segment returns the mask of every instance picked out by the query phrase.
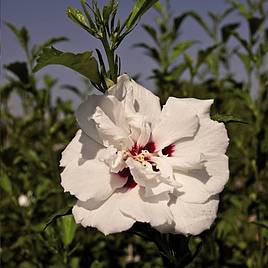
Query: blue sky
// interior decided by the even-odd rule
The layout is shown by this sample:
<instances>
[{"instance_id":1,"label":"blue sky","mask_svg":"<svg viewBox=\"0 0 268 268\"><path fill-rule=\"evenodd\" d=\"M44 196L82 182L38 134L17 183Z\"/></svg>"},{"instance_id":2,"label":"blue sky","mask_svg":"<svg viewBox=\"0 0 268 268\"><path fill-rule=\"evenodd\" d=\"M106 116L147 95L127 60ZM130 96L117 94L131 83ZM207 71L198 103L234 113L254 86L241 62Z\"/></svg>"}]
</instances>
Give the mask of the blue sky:
<instances>
[{"instance_id":1,"label":"blue sky","mask_svg":"<svg viewBox=\"0 0 268 268\"><path fill-rule=\"evenodd\" d=\"M65 36L70 39L68 42L60 43L55 47L64 51L81 52L88 50L93 50L100 45L98 41L89 36L87 32L81 29L68 18L65 13L67 6L72 6L80 8L80 4L78 0L22 0L3 0L1 4L2 23L1 28L2 58L1 63L4 64L17 60L24 60L24 55L16 41L14 36L4 24L4 21L11 22L19 27L23 26L27 27L31 35L31 43L33 44L42 42L52 37ZM154 10L150 10L142 19L140 24L123 42L118 52L122 60L122 70L132 75L139 73L141 76L140 80L144 86L153 89L153 82L147 79L155 65L153 61L143 54L143 50L138 48L133 48L134 43L142 42L151 42L150 38L148 37L140 26L142 23L153 24L157 15ZM188 10L194 10L205 17L208 11L217 12L221 12L228 6L224 0L171 0L172 9L175 15ZM83 87L80 76L76 73L61 66L49 66L37 74L41 76L45 73L49 73L57 77L62 84L72 84ZM183 27L183 35L185 39L196 39L201 40L204 45L209 45L209 40L197 24L193 20L188 19ZM119 16L122 20L127 16L132 6L134 1L130 0L121 0L119 3ZM236 15L232 15L226 22L237 21ZM1 72L1 84L4 80L5 73ZM101 5L105 1L99 1Z\"/></svg>"}]
</instances>

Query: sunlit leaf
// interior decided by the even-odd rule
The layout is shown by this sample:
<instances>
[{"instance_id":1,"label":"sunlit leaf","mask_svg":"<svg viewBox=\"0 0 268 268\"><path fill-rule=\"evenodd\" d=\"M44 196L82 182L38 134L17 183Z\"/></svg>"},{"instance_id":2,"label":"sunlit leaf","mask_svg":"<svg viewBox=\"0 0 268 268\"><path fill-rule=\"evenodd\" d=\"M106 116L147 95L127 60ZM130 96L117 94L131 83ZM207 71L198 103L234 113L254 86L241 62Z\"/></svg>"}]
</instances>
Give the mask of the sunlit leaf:
<instances>
[{"instance_id":1,"label":"sunlit leaf","mask_svg":"<svg viewBox=\"0 0 268 268\"><path fill-rule=\"evenodd\" d=\"M129 29L133 27L145 12L155 4L158 0L137 0L134 5L130 14L126 21L126 25L127 29Z\"/></svg>"},{"instance_id":2,"label":"sunlit leaf","mask_svg":"<svg viewBox=\"0 0 268 268\"><path fill-rule=\"evenodd\" d=\"M79 26L88 31L89 30L90 30L88 22L84 15L79 9L72 7L68 7L66 11L68 17L73 21L79 25Z\"/></svg>"},{"instance_id":3,"label":"sunlit leaf","mask_svg":"<svg viewBox=\"0 0 268 268\"><path fill-rule=\"evenodd\" d=\"M34 72L36 72L48 65L55 64L63 65L66 67L70 68L86 77L91 81L97 84L100 82L100 78L98 69L98 65L96 59L92 56L92 52L87 52L76 54L68 52L62 52L53 48L45 48L42 52L37 60L37 64L34 68Z\"/></svg>"},{"instance_id":4,"label":"sunlit leaf","mask_svg":"<svg viewBox=\"0 0 268 268\"><path fill-rule=\"evenodd\" d=\"M69 246L72 242L74 238L76 229L77 229L77 226L74 220L73 215L66 215L59 218L59 224L61 231L61 236L63 243L65 247Z\"/></svg>"},{"instance_id":5,"label":"sunlit leaf","mask_svg":"<svg viewBox=\"0 0 268 268\"><path fill-rule=\"evenodd\" d=\"M69 215L73 214L72 213L72 209L73 205L75 202L76 201L72 202L73 203L69 205L64 208L63 208L59 210L49 217L48 221L44 224L44 226L43 230L44 230L57 219L64 216Z\"/></svg>"}]
</instances>

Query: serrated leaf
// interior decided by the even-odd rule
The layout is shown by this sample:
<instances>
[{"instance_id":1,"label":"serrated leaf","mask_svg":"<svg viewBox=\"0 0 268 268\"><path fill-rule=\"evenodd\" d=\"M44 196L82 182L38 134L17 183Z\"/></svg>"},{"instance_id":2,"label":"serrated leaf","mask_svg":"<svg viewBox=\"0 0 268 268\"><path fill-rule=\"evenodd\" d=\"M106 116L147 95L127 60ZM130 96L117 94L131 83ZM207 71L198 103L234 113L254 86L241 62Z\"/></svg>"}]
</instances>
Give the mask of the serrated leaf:
<instances>
[{"instance_id":1,"label":"serrated leaf","mask_svg":"<svg viewBox=\"0 0 268 268\"><path fill-rule=\"evenodd\" d=\"M134 6L133 7L131 12L129 16L126 21L126 25L127 29L129 29L133 27L145 12L155 4L159 0L137 0Z\"/></svg>"},{"instance_id":2,"label":"serrated leaf","mask_svg":"<svg viewBox=\"0 0 268 268\"><path fill-rule=\"evenodd\" d=\"M80 53L76 54L68 52L64 52L57 50L54 48L44 48L42 52L37 60L37 64L32 71L36 72L45 67L54 64L58 65L62 65L71 69L81 74L87 78L91 81L97 84L100 82L100 77L98 69L98 65L96 59L92 56L92 52L88 52Z\"/></svg>"},{"instance_id":3,"label":"serrated leaf","mask_svg":"<svg viewBox=\"0 0 268 268\"><path fill-rule=\"evenodd\" d=\"M9 178L6 174L2 174L2 176L0 178L0 187L6 192L11 195L12 193L12 186L11 182Z\"/></svg>"},{"instance_id":4,"label":"serrated leaf","mask_svg":"<svg viewBox=\"0 0 268 268\"><path fill-rule=\"evenodd\" d=\"M172 61L174 60L186 50L190 47L195 43L196 43L196 41L186 40L187 41L183 41L176 45L173 49L171 57Z\"/></svg>"},{"instance_id":5,"label":"serrated leaf","mask_svg":"<svg viewBox=\"0 0 268 268\"><path fill-rule=\"evenodd\" d=\"M238 117L231 115L226 115L214 114L216 115L212 116L212 119L220 122L227 123L238 123L247 124L249 123L244 120Z\"/></svg>"},{"instance_id":6,"label":"serrated leaf","mask_svg":"<svg viewBox=\"0 0 268 268\"><path fill-rule=\"evenodd\" d=\"M15 62L4 66L4 68L10 71L16 76L18 77L21 82L27 84L29 81L29 75L27 65L25 62Z\"/></svg>"},{"instance_id":7,"label":"serrated leaf","mask_svg":"<svg viewBox=\"0 0 268 268\"><path fill-rule=\"evenodd\" d=\"M65 215L67 216L62 216L59 220L59 224L61 231L61 238L63 243L65 247L69 246L72 242L74 238L77 227L77 226L74 220L73 215Z\"/></svg>"}]
</instances>

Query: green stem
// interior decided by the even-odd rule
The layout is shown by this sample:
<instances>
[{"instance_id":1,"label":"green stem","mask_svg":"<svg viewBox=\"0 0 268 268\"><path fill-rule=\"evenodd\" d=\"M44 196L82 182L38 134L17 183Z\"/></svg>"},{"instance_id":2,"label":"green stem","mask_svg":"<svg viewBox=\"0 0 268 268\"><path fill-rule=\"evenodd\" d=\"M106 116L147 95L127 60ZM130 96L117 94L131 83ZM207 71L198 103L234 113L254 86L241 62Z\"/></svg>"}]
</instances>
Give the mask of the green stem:
<instances>
[{"instance_id":1,"label":"green stem","mask_svg":"<svg viewBox=\"0 0 268 268\"><path fill-rule=\"evenodd\" d=\"M117 83L117 70L116 65L114 59L114 50L110 48L110 46L105 32L102 42L103 46L106 54L109 66L110 77L113 82L116 83Z\"/></svg>"}]
</instances>

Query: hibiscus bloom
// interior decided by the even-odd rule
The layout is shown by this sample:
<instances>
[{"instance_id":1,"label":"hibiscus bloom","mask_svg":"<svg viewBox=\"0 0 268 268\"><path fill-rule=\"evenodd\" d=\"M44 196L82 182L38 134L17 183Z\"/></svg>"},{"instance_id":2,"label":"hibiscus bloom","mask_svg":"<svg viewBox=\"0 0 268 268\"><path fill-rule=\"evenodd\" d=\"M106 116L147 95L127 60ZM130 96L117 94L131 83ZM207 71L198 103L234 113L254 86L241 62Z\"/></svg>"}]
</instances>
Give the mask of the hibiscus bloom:
<instances>
[{"instance_id":1,"label":"hibiscus bloom","mask_svg":"<svg viewBox=\"0 0 268 268\"><path fill-rule=\"evenodd\" d=\"M165 232L197 235L210 227L216 217L219 199L218 195L223 189L229 177L228 158L225 154L228 143L227 133L224 124L211 120L209 113L213 100L201 100L190 98L178 98L170 97L162 109L157 96L134 81L127 75L123 75L118 78L118 83L110 88L105 95L90 95L79 107L76 113L78 123L81 128L62 154L60 165L65 168L61 175L63 189L74 195L78 200L72 211L76 222L85 226L95 227L105 234L120 232L129 229L136 221L149 223L153 227L161 232Z\"/></svg>"}]
</instances>

